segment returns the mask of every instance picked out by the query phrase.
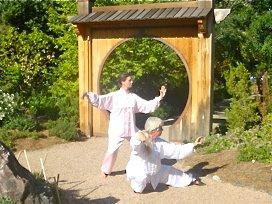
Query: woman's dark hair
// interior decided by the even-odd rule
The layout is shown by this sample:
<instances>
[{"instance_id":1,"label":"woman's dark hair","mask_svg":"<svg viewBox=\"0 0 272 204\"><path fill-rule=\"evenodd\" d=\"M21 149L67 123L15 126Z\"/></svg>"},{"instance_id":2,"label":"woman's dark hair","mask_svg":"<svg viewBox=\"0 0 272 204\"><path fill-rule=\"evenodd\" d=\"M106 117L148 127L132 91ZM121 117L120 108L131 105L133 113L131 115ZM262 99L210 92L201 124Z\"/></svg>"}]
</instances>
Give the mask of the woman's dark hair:
<instances>
[{"instance_id":1,"label":"woman's dark hair","mask_svg":"<svg viewBox=\"0 0 272 204\"><path fill-rule=\"evenodd\" d=\"M125 81L127 77L132 77L133 75L129 73L125 73L121 74L118 80L118 84L120 88L122 86L122 82L124 82Z\"/></svg>"}]
</instances>

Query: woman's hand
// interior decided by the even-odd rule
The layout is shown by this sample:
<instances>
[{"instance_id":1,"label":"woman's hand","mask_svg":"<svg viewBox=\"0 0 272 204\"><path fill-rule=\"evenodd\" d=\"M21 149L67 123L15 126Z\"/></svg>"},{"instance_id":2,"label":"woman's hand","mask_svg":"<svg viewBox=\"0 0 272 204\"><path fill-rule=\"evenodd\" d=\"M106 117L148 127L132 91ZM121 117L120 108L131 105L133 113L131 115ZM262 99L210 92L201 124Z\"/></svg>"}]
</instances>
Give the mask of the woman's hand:
<instances>
[{"instance_id":1,"label":"woman's hand","mask_svg":"<svg viewBox=\"0 0 272 204\"><path fill-rule=\"evenodd\" d=\"M162 85L160 91L160 97L163 98L164 97L166 93L166 89L165 86Z\"/></svg>"},{"instance_id":2,"label":"woman's hand","mask_svg":"<svg viewBox=\"0 0 272 204\"><path fill-rule=\"evenodd\" d=\"M148 134L141 131L137 133L137 139L141 141L142 142L146 141L148 138Z\"/></svg>"},{"instance_id":3,"label":"woman's hand","mask_svg":"<svg viewBox=\"0 0 272 204\"><path fill-rule=\"evenodd\" d=\"M194 146L201 145L203 143L204 137L199 137L195 140L194 145Z\"/></svg>"}]
</instances>

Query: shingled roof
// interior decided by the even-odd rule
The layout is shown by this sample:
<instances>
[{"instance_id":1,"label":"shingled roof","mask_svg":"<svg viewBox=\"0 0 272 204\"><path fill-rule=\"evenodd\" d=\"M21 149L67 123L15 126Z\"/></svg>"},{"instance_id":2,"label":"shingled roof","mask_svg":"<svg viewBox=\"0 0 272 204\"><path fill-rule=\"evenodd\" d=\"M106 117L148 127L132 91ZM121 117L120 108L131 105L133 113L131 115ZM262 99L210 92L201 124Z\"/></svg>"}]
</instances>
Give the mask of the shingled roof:
<instances>
[{"instance_id":1,"label":"shingled roof","mask_svg":"<svg viewBox=\"0 0 272 204\"><path fill-rule=\"evenodd\" d=\"M74 24L92 24L112 22L139 21L153 20L160 19L158 20L177 19L175 20L183 19L181 20L190 19L202 19L206 17L212 9L210 8L188 7L181 7L159 8L136 8L138 9L132 7L132 9L110 10L104 10L106 11L100 10L94 11L87 15L80 15L71 17L68 21Z\"/></svg>"}]
</instances>

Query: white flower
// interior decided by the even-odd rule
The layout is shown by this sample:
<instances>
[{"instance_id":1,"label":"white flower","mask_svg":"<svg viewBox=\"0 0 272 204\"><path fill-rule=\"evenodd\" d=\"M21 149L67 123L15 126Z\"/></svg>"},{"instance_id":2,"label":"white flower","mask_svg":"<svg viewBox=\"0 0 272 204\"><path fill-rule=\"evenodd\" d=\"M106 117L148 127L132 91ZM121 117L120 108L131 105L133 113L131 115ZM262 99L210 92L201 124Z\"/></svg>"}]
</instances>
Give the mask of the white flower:
<instances>
[{"instance_id":1,"label":"white flower","mask_svg":"<svg viewBox=\"0 0 272 204\"><path fill-rule=\"evenodd\" d=\"M0 116L0 120L3 120L5 116L14 111L14 108L16 104L14 101L14 94L4 93L1 89L0 94L0 111L1 109Z\"/></svg>"}]
</instances>

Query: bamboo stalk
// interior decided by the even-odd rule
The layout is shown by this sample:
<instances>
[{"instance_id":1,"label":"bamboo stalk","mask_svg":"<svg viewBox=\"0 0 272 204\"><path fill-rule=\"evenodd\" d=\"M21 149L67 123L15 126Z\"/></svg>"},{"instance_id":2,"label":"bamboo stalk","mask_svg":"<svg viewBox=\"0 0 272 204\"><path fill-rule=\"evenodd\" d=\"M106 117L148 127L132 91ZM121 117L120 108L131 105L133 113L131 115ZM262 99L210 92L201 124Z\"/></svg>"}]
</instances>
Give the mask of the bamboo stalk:
<instances>
[{"instance_id":1,"label":"bamboo stalk","mask_svg":"<svg viewBox=\"0 0 272 204\"><path fill-rule=\"evenodd\" d=\"M18 161L23 151L20 151L17 156L17 159Z\"/></svg>"},{"instance_id":2,"label":"bamboo stalk","mask_svg":"<svg viewBox=\"0 0 272 204\"><path fill-rule=\"evenodd\" d=\"M43 162L43 164L44 166L47 158L47 153L46 152Z\"/></svg>"},{"instance_id":3,"label":"bamboo stalk","mask_svg":"<svg viewBox=\"0 0 272 204\"><path fill-rule=\"evenodd\" d=\"M47 153L46 152L44 159L43 161L42 159L42 164L41 165L45 166L45 162L47 157ZM40 173L42 173L41 171ZM40 159L41 161L41 158ZM43 170L42 169L42 171L43 171ZM44 173L43 172L43 174L44 174Z\"/></svg>"},{"instance_id":4,"label":"bamboo stalk","mask_svg":"<svg viewBox=\"0 0 272 204\"><path fill-rule=\"evenodd\" d=\"M29 171L32 173L31 169L27 155L26 150L24 150L24 153L26 160Z\"/></svg>"},{"instance_id":5,"label":"bamboo stalk","mask_svg":"<svg viewBox=\"0 0 272 204\"><path fill-rule=\"evenodd\" d=\"M42 158L40 158L40 161L43 173L45 181L46 180L47 180L45 172L45 168L44 167Z\"/></svg>"}]
</instances>

